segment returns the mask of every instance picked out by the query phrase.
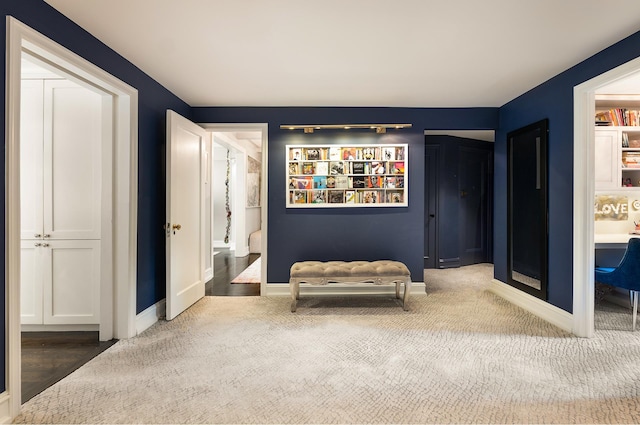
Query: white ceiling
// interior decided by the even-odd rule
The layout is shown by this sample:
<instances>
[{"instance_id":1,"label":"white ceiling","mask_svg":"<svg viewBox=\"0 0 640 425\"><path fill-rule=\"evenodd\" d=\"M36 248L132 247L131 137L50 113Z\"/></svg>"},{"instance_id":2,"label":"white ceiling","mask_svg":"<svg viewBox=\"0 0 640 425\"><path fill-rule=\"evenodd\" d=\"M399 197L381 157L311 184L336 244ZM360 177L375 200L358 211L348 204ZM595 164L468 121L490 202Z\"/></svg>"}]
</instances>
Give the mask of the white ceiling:
<instances>
[{"instance_id":1,"label":"white ceiling","mask_svg":"<svg viewBox=\"0 0 640 425\"><path fill-rule=\"evenodd\" d=\"M640 29L640 0L235 0L45 0L192 106L310 106L497 107Z\"/></svg>"}]
</instances>

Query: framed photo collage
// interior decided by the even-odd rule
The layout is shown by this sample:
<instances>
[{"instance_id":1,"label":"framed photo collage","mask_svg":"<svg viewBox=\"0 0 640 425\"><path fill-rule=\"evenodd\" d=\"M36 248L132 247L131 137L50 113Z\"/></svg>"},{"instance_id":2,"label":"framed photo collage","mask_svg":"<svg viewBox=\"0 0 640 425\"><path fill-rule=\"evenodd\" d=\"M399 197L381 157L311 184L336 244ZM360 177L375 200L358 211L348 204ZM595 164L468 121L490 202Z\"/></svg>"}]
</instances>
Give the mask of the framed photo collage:
<instances>
[{"instance_id":1,"label":"framed photo collage","mask_svg":"<svg viewBox=\"0 0 640 425\"><path fill-rule=\"evenodd\" d=\"M335 145L286 145L287 167L287 208L346 207L408 207L407 184L408 144L368 145Z\"/></svg>"}]
</instances>

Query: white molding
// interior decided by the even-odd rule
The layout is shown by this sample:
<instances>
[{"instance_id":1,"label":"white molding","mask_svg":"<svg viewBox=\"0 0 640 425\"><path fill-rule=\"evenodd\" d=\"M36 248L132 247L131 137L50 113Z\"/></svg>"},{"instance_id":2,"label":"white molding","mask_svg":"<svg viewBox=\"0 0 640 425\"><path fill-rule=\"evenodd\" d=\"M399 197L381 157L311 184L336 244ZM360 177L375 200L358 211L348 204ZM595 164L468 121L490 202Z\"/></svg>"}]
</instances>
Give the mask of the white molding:
<instances>
[{"instance_id":1,"label":"white molding","mask_svg":"<svg viewBox=\"0 0 640 425\"><path fill-rule=\"evenodd\" d=\"M12 420L10 412L10 404L11 398L8 392L6 391L0 394L0 424L9 424Z\"/></svg>"},{"instance_id":2,"label":"white molding","mask_svg":"<svg viewBox=\"0 0 640 425\"><path fill-rule=\"evenodd\" d=\"M301 283L300 286L300 293L302 298L306 295L327 296L368 295L395 295L395 285L373 285L364 283L360 284L344 284L314 285ZM266 292L261 294L268 296L285 296L290 297L291 295L289 283L268 283ZM424 295L428 295L425 291L425 282L412 282L411 287L410 297Z\"/></svg>"},{"instance_id":3,"label":"white molding","mask_svg":"<svg viewBox=\"0 0 640 425\"><path fill-rule=\"evenodd\" d=\"M244 257L250 254L248 245L246 246L242 246L240 247L236 246L235 253L235 257Z\"/></svg>"},{"instance_id":4,"label":"white molding","mask_svg":"<svg viewBox=\"0 0 640 425\"><path fill-rule=\"evenodd\" d=\"M496 295L548 322L568 332L573 332L573 323L574 319L572 314L565 311L542 300L524 292L496 279L492 279L489 290Z\"/></svg>"},{"instance_id":5,"label":"white molding","mask_svg":"<svg viewBox=\"0 0 640 425\"><path fill-rule=\"evenodd\" d=\"M77 325L73 324L69 325L50 325L38 324L36 325L21 325L21 332L52 332L69 331L67 332L76 331L99 331L99 325L95 324L81 324Z\"/></svg>"},{"instance_id":6,"label":"white molding","mask_svg":"<svg viewBox=\"0 0 640 425\"><path fill-rule=\"evenodd\" d=\"M166 311L166 299L164 299L149 307L140 313L136 317L136 335L138 335L150 327L157 322L161 318L165 317Z\"/></svg>"},{"instance_id":7,"label":"white molding","mask_svg":"<svg viewBox=\"0 0 640 425\"><path fill-rule=\"evenodd\" d=\"M20 315L20 257L19 146L21 58L23 51L65 71L114 96L114 167L118 164L113 183L113 283L114 287L113 312L113 336L121 339L135 336L137 246L138 102L137 90L12 17L6 16L7 26L5 136L6 190L5 205L6 219L5 272L7 311L7 391L10 396L9 416L13 418L19 413L21 404Z\"/></svg>"},{"instance_id":8,"label":"white molding","mask_svg":"<svg viewBox=\"0 0 640 425\"><path fill-rule=\"evenodd\" d=\"M582 337L593 337L595 332L594 317L594 275L593 271L595 262L593 209L595 193L594 172L595 164L595 132L593 122L595 111L595 95L598 89L617 81L638 73L640 69L640 58L636 58L620 66L593 78L574 87L574 135L573 148L574 152L573 203L573 333Z\"/></svg>"},{"instance_id":9,"label":"white molding","mask_svg":"<svg viewBox=\"0 0 640 425\"><path fill-rule=\"evenodd\" d=\"M214 277L214 271L213 267L210 267L206 269L205 268L205 272L204 277L206 283Z\"/></svg>"}]
</instances>

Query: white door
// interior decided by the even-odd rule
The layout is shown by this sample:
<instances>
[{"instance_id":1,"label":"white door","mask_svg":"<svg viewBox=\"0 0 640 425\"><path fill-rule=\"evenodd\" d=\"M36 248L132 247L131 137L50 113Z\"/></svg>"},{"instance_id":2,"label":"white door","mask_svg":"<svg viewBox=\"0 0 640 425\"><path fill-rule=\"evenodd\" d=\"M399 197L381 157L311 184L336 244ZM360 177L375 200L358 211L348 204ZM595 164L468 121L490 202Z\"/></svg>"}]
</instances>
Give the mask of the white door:
<instances>
[{"instance_id":1,"label":"white door","mask_svg":"<svg viewBox=\"0 0 640 425\"><path fill-rule=\"evenodd\" d=\"M166 319L171 320L205 295L204 270L204 240L204 182L203 163L204 151L208 136L205 130L175 112L167 110L167 153L166 168L167 172L166 195Z\"/></svg>"}]
</instances>

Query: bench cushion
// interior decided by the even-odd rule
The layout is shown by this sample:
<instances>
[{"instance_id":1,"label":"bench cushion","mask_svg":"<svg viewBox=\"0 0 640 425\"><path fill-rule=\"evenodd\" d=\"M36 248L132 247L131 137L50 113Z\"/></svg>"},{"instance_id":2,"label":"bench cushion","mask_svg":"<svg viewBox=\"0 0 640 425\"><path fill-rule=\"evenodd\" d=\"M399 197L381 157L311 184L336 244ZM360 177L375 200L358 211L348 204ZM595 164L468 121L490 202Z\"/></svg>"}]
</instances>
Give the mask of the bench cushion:
<instances>
[{"instance_id":1,"label":"bench cushion","mask_svg":"<svg viewBox=\"0 0 640 425\"><path fill-rule=\"evenodd\" d=\"M326 262L314 261L307 261L294 263L291 268L290 273L290 277L295 279L321 277L329 278L334 277L347 278L351 277L390 276L409 276L410 273L407 267L401 262L388 260L379 260L377 261L330 261Z\"/></svg>"}]
</instances>

